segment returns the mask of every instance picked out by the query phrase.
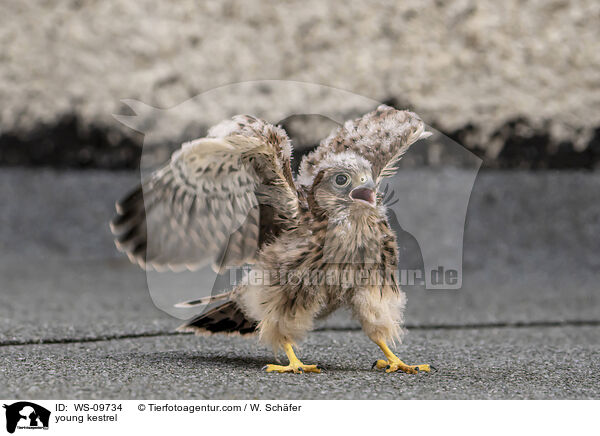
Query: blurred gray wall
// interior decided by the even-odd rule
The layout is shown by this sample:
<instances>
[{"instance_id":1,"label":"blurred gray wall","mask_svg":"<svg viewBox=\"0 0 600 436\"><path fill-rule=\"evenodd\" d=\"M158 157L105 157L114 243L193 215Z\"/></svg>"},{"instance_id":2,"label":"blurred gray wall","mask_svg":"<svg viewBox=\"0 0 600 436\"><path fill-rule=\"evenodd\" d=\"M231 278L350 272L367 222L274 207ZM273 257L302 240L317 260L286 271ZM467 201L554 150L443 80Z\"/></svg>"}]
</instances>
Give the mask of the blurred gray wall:
<instances>
[{"instance_id":1,"label":"blurred gray wall","mask_svg":"<svg viewBox=\"0 0 600 436\"><path fill-rule=\"evenodd\" d=\"M4 1L0 5L0 163L23 164L72 158L82 166L118 167L139 157L132 149L142 138L113 119L111 114L125 111L119 99L134 98L153 106L168 108L215 87L235 82L266 79L297 80L329 85L417 111L425 120L493 162L506 146L507 166L519 166L519 159L542 159L537 153L556 155L553 167L561 167L560 159L575 160L567 166L596 166L600 153L600 3L595 0L473 1L469 0L405 2L383 1L355 2L288 1L269 4L257 1L202 1L48 0L26 2ZM261 108L276 99L284 102L291 96L271 94L251 97ZM163 133L174 142L184 139L180 128ZM195 119L189 131L198 132L206 128L202 119ZM236 98L217 103L235 113ZM531 148L521 157L520 149Z\"/></svg>"}]
</instances>

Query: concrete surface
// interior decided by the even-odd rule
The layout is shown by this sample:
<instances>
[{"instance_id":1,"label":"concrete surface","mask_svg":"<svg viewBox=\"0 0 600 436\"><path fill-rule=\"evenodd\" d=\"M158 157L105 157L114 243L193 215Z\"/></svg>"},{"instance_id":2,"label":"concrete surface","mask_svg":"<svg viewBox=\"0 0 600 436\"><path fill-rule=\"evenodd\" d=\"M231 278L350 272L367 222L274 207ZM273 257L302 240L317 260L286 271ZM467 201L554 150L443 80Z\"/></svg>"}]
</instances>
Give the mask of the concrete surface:
<instances>
[{"instance_id":1,"label":"concrete surface","mask_svg":"<svg viewBox=\"0 0 600 436\"><path fill-rule=\"evenodd\" d=\"M425 121L449 132L468 127L464 144L481 146L493 157L502 146L502 128L509 120L524 117L531 123L524 129L543 130L555 146L563 139L585 149L600 121L600 53L598 49L600 5L594 0L573 2L537 0L525 2L513 0L507 2L460 0L445 2L429 0L413 4L378 0L356 3L291 1L275 5L257 1L198 2L184 1L174 5L155 0L131 3L123 0L66 2L56 0L41 2L3 2L0 6L0 102L0 133L26 134L39 124L52 124L66 114L75 114L81 121L83 131L91 125L107 127L113 139L126 130L110 116L122 110L120 99L133 98L160 108L172 107L203 92L230 83L263 79L292 80L328 85L382 101L395 99L403 106L411 106ZM257 109L299 100L297 95L258 91L253 95L237 96L214 102L214 106L236 114L241 100L254 102ZM318 95L301 97L312 106L337 107L342 114L348 112L343 103ZM201 108L189 111L189 127L202 126ZM168 125L165 130L169 135L186 130Z\"/></svg>"},{"instance_id":2,"label":"concrete surface","mask_svg":"<svg viewBox=\"0 0 600 436\"><path fill-rule=\"evenodd\" d=\"M441 369L437 374L413 376L376 374L368 369L379 353L343 312L320 324L303 345L301 355L330 369L325 375L264 375L259 369L271 360L271 352L251 339L219 336L204 338L172 334L179 322L153 306L143 273L114 251L106 223L112 213L113 202L136 181L134 173L73 172L3 169L0 173L0 364L0 397L37 398L422 398L599 398L598 368L600 322L599 261L598 257L600 206L596 199L600 181L598 173L574 173L480 172L468 208L464 255L464 287L459 291L408 291L406 318L409 333L399 352L406 361L432 363ZM407 184L418 182L424 173L406 173Z\"/></svg>"},{"instance_id":3,"label":"concrete surface","mask_svg":"<svg viewBox=\"0 0 600 436\"><path fill-rule=\"evenodd\" d=\"M452 330L437 329L413 331L398 351L406 362L434 364L439 371L428 374L410 375L401 373L387 374L370 368L374 360L381 357L379 350L359 331L322 331L311 334L298 355L307 363L318 363L327 367L323 374L267 374L260 369L266 364L274 362L270 352L241 337L219 337L169 336L84 343L0 347L0 364L4 371L0 383L0 397L18 398L129 399L384 399L568 399L600 399L600 327L565 328L520 328Z\"/></svg>"}]
</instances>

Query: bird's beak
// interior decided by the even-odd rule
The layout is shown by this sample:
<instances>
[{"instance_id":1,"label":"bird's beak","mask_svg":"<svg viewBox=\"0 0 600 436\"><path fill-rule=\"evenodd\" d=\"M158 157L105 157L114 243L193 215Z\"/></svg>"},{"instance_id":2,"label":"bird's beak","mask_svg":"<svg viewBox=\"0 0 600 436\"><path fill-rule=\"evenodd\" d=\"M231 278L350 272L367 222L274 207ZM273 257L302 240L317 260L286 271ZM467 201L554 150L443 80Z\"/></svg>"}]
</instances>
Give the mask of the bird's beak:
<instances>
[{"instance_id":1,"label":"bird's beak","mask_svg":"<svg viewBox=\"0 0 600 436\"><path fill-rule=\"evenodd\" d=\"M350 193L350 197L355 201L365 203L373 207L376 205L376 198L375 185L372 180L354 189Z\"/></svg>"}]
</instances>

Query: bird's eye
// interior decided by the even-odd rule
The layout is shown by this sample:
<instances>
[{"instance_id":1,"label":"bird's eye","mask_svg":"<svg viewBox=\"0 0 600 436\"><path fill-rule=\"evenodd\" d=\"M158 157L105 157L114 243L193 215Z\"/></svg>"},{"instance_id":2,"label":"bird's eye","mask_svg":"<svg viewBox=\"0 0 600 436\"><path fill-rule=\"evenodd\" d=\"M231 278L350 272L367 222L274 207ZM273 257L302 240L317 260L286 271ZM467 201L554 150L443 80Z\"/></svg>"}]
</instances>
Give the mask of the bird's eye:
<instances>
[{"instance_id":1,"label":"bird's eye","mask_svg":"<svg viewBox=\"0 0 600 436\"><path fill-rule=\"evenodd\" d=\"M365 183L367 179L366 176L362 176L360 179L361 184L362 183Z\"/></svg>"},{"instance_id":2,"label":"bird's eye","mask_svg":"<svg viewBox=\"0 0 600 436\"><path fill-rule=\"evenodd\" d=\"M340 186L344 186L348 184L349 178L347 175L343 174L339 174L335 177L335 181L336 185Z\"/></svg>"}]
</instances>

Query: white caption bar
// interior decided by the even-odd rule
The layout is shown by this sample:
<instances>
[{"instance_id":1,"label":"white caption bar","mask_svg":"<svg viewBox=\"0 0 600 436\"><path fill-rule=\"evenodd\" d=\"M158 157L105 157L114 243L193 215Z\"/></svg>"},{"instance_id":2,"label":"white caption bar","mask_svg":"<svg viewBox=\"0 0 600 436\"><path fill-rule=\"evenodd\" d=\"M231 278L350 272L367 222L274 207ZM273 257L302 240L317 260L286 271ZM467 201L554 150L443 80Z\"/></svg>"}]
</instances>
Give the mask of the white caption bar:
<instances>
[{"instance_id":1,"label":"white caption bar","mask_svg":"<svg viewBox=\"0 0 600 436\"><path fill-rule=\"evenodd\" d=\"M4 412L0 418L1 434L12 434L26 436L34 430L45 430L43 434L77 435L124 434L164 435L187 432L192 429L199 434L210 431L218 431L233 434L238 431L245 435L254 434L263 436L277 430L286 436L297 435L307 436L329 432L371 435L393 433L412 435L445 434L475 435L538 434L588 434L595 424L598 403L591 401L347 401L266 401L262 400L234 401L157 401L151 400L129 401L89 401L3 400Z\"/></svg>"}]
</instances>

